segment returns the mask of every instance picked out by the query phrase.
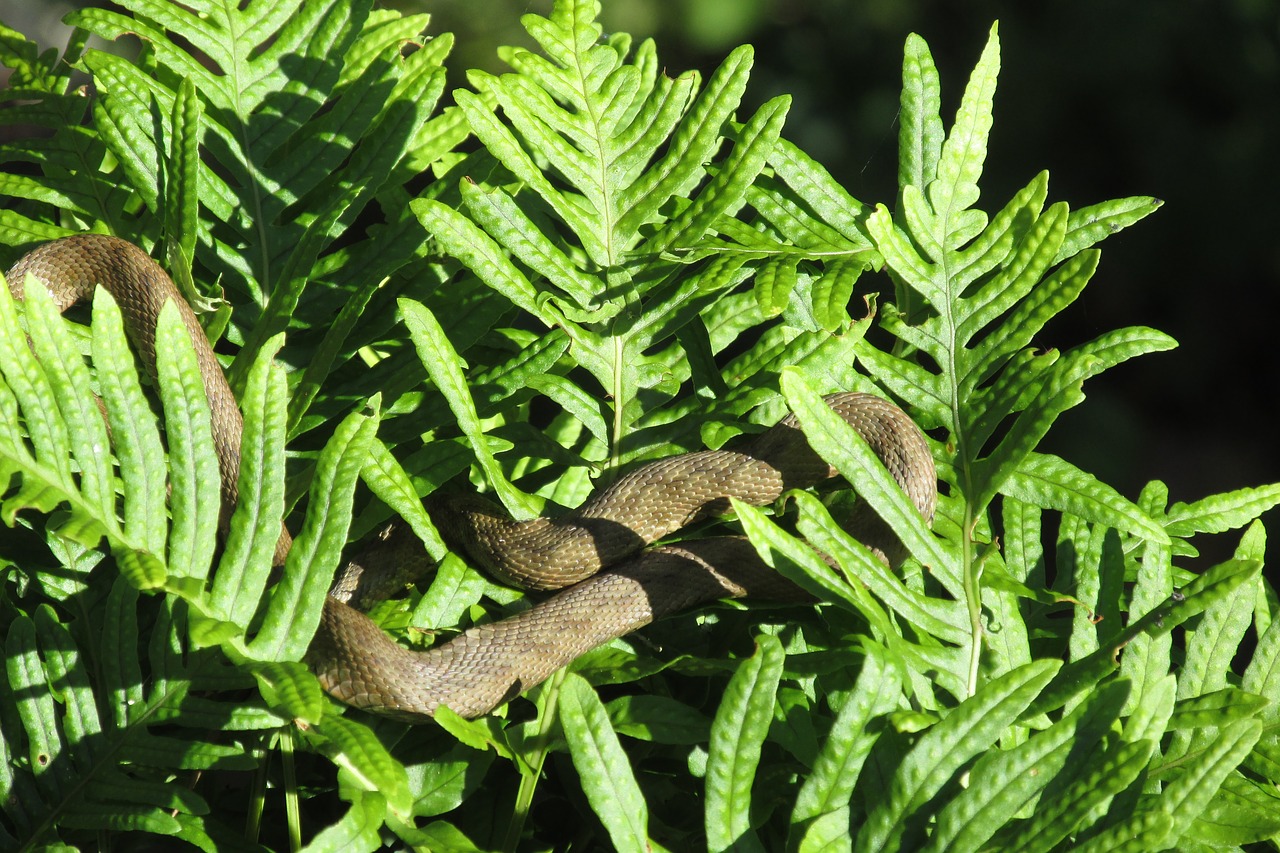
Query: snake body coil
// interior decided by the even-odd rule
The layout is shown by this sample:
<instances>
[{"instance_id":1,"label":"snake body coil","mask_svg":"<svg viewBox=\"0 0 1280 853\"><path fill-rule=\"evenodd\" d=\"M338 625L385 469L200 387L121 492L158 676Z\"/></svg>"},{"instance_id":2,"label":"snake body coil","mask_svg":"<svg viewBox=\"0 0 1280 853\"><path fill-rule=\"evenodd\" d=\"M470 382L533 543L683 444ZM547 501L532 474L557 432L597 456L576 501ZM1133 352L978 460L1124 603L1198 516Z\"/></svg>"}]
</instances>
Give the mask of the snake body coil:
<instances>
[{"instance_id":1,"label":"snake body coil","mask_svg":"<svg viewBox=\"0 0 1280 853\"><path fill-rule=\"evenodd\" d=\"M743 538L704 539L643 551L647 545L699 518L726 510L731 496L757 505L773 501L786 489L811 485L833 473L805 443L793 417L788 417L740 450L703 451L662 459L628 473L579 509L563 517L519 523L469 500L446 510L438 521L461 541L473 558L501 579L537 589L567 589L515 617L474 628L427 652L412 652L396 644L365 615L331 593L307 659L327 691L340 700L371 711L413 721L431 716L442 703L463 716L478 716L536 684L584 652L666 615L712 599L743 596L795 597L795 588L765 568ZM103 285L122 308L128 333L150 371L155 369L155 324L164 302L174 301L192 338L211 408L226 503L234 502L243 419L197 319L166 273L139 247L111 236L79 235L44 244L23 257L5 276L16 297L21 298L26 273L44 281L62 311ZM862 434L927 520L933 520L937 479L929 449L916 425L896 406L872 395L847 393L828 396L827 403ZM856 533L892 563L902 556L895 536L870 521ZM349 594L363 569L352 564L334 587ZM282 561L292 542L282 529L276 557ZM396 559L425 560L418 547L407 554Z\"/></svg>"}]
</instances>

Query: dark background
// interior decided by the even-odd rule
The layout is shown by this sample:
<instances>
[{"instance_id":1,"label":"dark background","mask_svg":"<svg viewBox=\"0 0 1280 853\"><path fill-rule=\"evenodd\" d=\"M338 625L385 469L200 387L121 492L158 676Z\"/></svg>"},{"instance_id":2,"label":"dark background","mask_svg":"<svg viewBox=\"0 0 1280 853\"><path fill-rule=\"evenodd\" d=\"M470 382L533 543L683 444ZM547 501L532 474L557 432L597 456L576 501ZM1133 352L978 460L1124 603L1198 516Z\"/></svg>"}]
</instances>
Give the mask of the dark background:
<instances>
[{"instance_id":1,"label":"dark background","mask_svg":"<svg viewBox=\"0 0 1280 853\"><path fill-rule=\"evenodd\" d=\"M1149 0L1024 3L891 0L604 0L606 27L655 38L668 71L712 70L732 47L747 41L757 48L748 108L784 92L795 98L785 134L825 165L858 199L891 202L895 194L898 95L903 42L910 31L926 38L940 70L947 125L993 21L999 20L1002 66L981 207L993 212L1043 168L1050 172L1050 199L1076 207L1130 195L1153 195L1167 202L1155 215L1104 242L1102 265L1081 299L1044 331L1038 345L1066 348L1123 325L1152 325L1179 340L1180 348L1127 363L1087 383L1088 401L1059 420L1044 448L1065 456L1133 498L1150 478L1168 482L1173 500L1192 500L1217 492L1280 478L1272 443L1274 372L1273 294L1280 277L1280 252L1274 239L1278 182L1271 155L1280 148L1280 4L1266 0L1173 3ZM465 85L465 67L501 71L493 46L530 43L517 22L523 12L547 13L551 2L499 0L396 0L400 9L433 13L431 31L456 33L452 85ZM27 15L59 18L58 3L0 0L0 21L30 34ZM48 29L39 38L58 45L65 36Z\"/></svg>"}]
</instances>

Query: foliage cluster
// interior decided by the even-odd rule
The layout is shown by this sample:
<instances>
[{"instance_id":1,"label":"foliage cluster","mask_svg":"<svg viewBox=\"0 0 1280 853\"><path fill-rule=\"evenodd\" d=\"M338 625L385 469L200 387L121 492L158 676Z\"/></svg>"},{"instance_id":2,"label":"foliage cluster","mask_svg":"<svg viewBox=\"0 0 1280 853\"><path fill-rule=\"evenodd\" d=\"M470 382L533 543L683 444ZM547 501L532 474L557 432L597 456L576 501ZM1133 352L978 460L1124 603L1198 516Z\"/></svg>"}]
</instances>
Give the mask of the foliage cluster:
<instances>
[{"instance_id":1,"label":"foliage cluster","mask_svg":"<svg viewBox=\"0 0 1280 853\"><path fill-rule=\"evenodd\" d=\"M87 229L123 235L162 256L219 341L246 415L240 502L219 551L217 467L190 349L170 316L162 319L153 411L110 300L99 293L88 331L60 319L39 287L19 306L0 287L0 625L7 667L0 697L0 847L113 846L131 832L174 836L204 850L254 848L476 850L610 845L618 849L1216 850L1280 838L1280 638L1275 591L1260 575L1266 535L1256 517L1280 500L1276 485L1171 505L1158 481L1133 500L1036 446L1093 375L1174 342L1150 328L1125 328L1063 350L1038 348L1050 320L1076 300L1100 261L1096 243L1159 206L1140 197L1076 208L1050 203L1044 172L991 213L977 206L1000 58L995 28L945 129L938 75L923 39L905 44L897 198L863 204L783 135L786 96L742 115L752 50L739 47L711 75L666 75L654 44L601 32L590 0L558 0L550 16L522 19L538 49L505 49L506 75L476 74L441 107L449 36L424 37L428 22L353 0L223 3L121 0L129 14L90 8L72 16L78 33L60 57L0 27L0 60L12 71L0 123L38 130L0 147L0 241L11 260L35 243ZM597 477L649 458L725 442L777 419L793 409L812 444L900 534L913 558L891 573L833 522L829 502L800 492L772 512L738 505L734 521L773 567L826 602L818 607L723 606L679 617L590 653L545 686L480 721L412 727L351 713L325 698L300 660L342 549L398 513L442 562L429 587L375 613L407 642L523 608L525 601L447 554L417 499L459 476L482 484L519 517L581 502ZM900 401L929 433L944 489L935 529L927 530L866 447L818 398L836 388L872 390ZM1232 560L1200 567L1196 538L1243 529ZM137 61L84 49L86 34L140 36ZM300 534L279 578L269 572L279 517ZM73 68L91 75L92 98L71 84Z\"/></svg>"}]
</instances>

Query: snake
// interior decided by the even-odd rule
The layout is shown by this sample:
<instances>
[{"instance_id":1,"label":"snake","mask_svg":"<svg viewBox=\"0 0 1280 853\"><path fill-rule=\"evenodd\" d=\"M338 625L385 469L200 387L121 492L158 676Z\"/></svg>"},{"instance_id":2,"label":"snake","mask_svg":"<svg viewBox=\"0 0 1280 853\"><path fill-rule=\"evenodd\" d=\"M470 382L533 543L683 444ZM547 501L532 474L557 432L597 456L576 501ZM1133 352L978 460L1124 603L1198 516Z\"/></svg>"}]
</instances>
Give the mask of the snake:
<instances>
[{"instance_id":1,"label":"snake","mask_svg":"<svg viewBox=\"0 0 1280 853\"><path fill-rule=\"evenodd\" d=\"M443 705L462 717L480 717L536 685L583 654L665 616L718 599L751 596L793 600L807 597L763 562L745 537L721 536L654 544L698 520L726 513L732 497L753 505L772 504L789 489L810 487L837 473L808 446L794 413L736 448L690 452L652 461L626 472L575 509L561 515L517 522L476 495L429 496L428 508L446 539L501 582L557 592L514 616L475 626L425 651L400 646L359 608L385 594L383 577L417 574L431 562L406 525L389 532L338 572L305 659L328 694L346 704L407 722L424 722ZM148 372L155 372L155 331L161 307L173 301L191 338L210 406L212 430L221 473L224 518L235 501L243 416L196 315L162 267L137 245L113 236L81 233L42 244L24 255L5 275L12 293L21 300L28 274L43 282L61 312L103 286L119 305L128 337ZM937 476L925 435L901 408L876 394L842 391L823 398L867 442L929 525L937 502ZM881 559L893 566L905 557L903 543L872 511L846 527ZM275 559L281 564L293 541L283 524Z\"/></svg>"}]
</instances>

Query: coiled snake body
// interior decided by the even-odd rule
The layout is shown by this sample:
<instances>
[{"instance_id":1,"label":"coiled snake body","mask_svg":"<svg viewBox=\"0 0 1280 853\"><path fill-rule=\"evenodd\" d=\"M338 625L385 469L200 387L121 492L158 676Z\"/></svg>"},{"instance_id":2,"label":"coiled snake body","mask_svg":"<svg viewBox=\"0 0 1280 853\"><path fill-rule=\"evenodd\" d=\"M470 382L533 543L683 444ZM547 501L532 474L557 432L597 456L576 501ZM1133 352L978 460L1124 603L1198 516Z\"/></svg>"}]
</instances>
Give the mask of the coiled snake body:
<instances>
[{"instance_id":1,"label":"coiled snake body","mask_svg":"<svg viewBox=\"0 0 1280 853\"><path fill-rule=\"evenodd\" d=\"M741 450L695 452L660 460L632 471L566 517L519 523L465 501L444 513L443 521L473 557L501 579L540 589L569 588L512 618L474 628L427 652L414 652L397 645L366 616L335 596L349 594L362 570L357 564L343 572L328 599L307 659L327 691L340 700L377 713L416 721L432 715L441 703L464 716L478 716L536 684L584 652L665 615L708 600L746 595L794 597L796 590L764 567L749 544L741 538L702 539L645 551L644 547L698 518L726 510L730 495L758 505L774 501L785 489L811 485L833 473L805 443L793 417L788 417ZM62 311L103 285L122 308L128 334L150 370L155 370L155 324L164 301L174 300L193 341L210 403L226 502L234 502L243 419L197 319L166 273L139 247L111 236L79 235L44 244L23 257L5 276L19 299L27 272L44 281ZM872 395L846 393L828 396L827 402L863 435L926 519L932 521L937 479L929 449L916 425L896 406ZM854 530L864 542L892 562L902 557L896 538L873 519ZM282 530L276 559L284 558L292 539Z\"/></svg>"}]
</instances>

